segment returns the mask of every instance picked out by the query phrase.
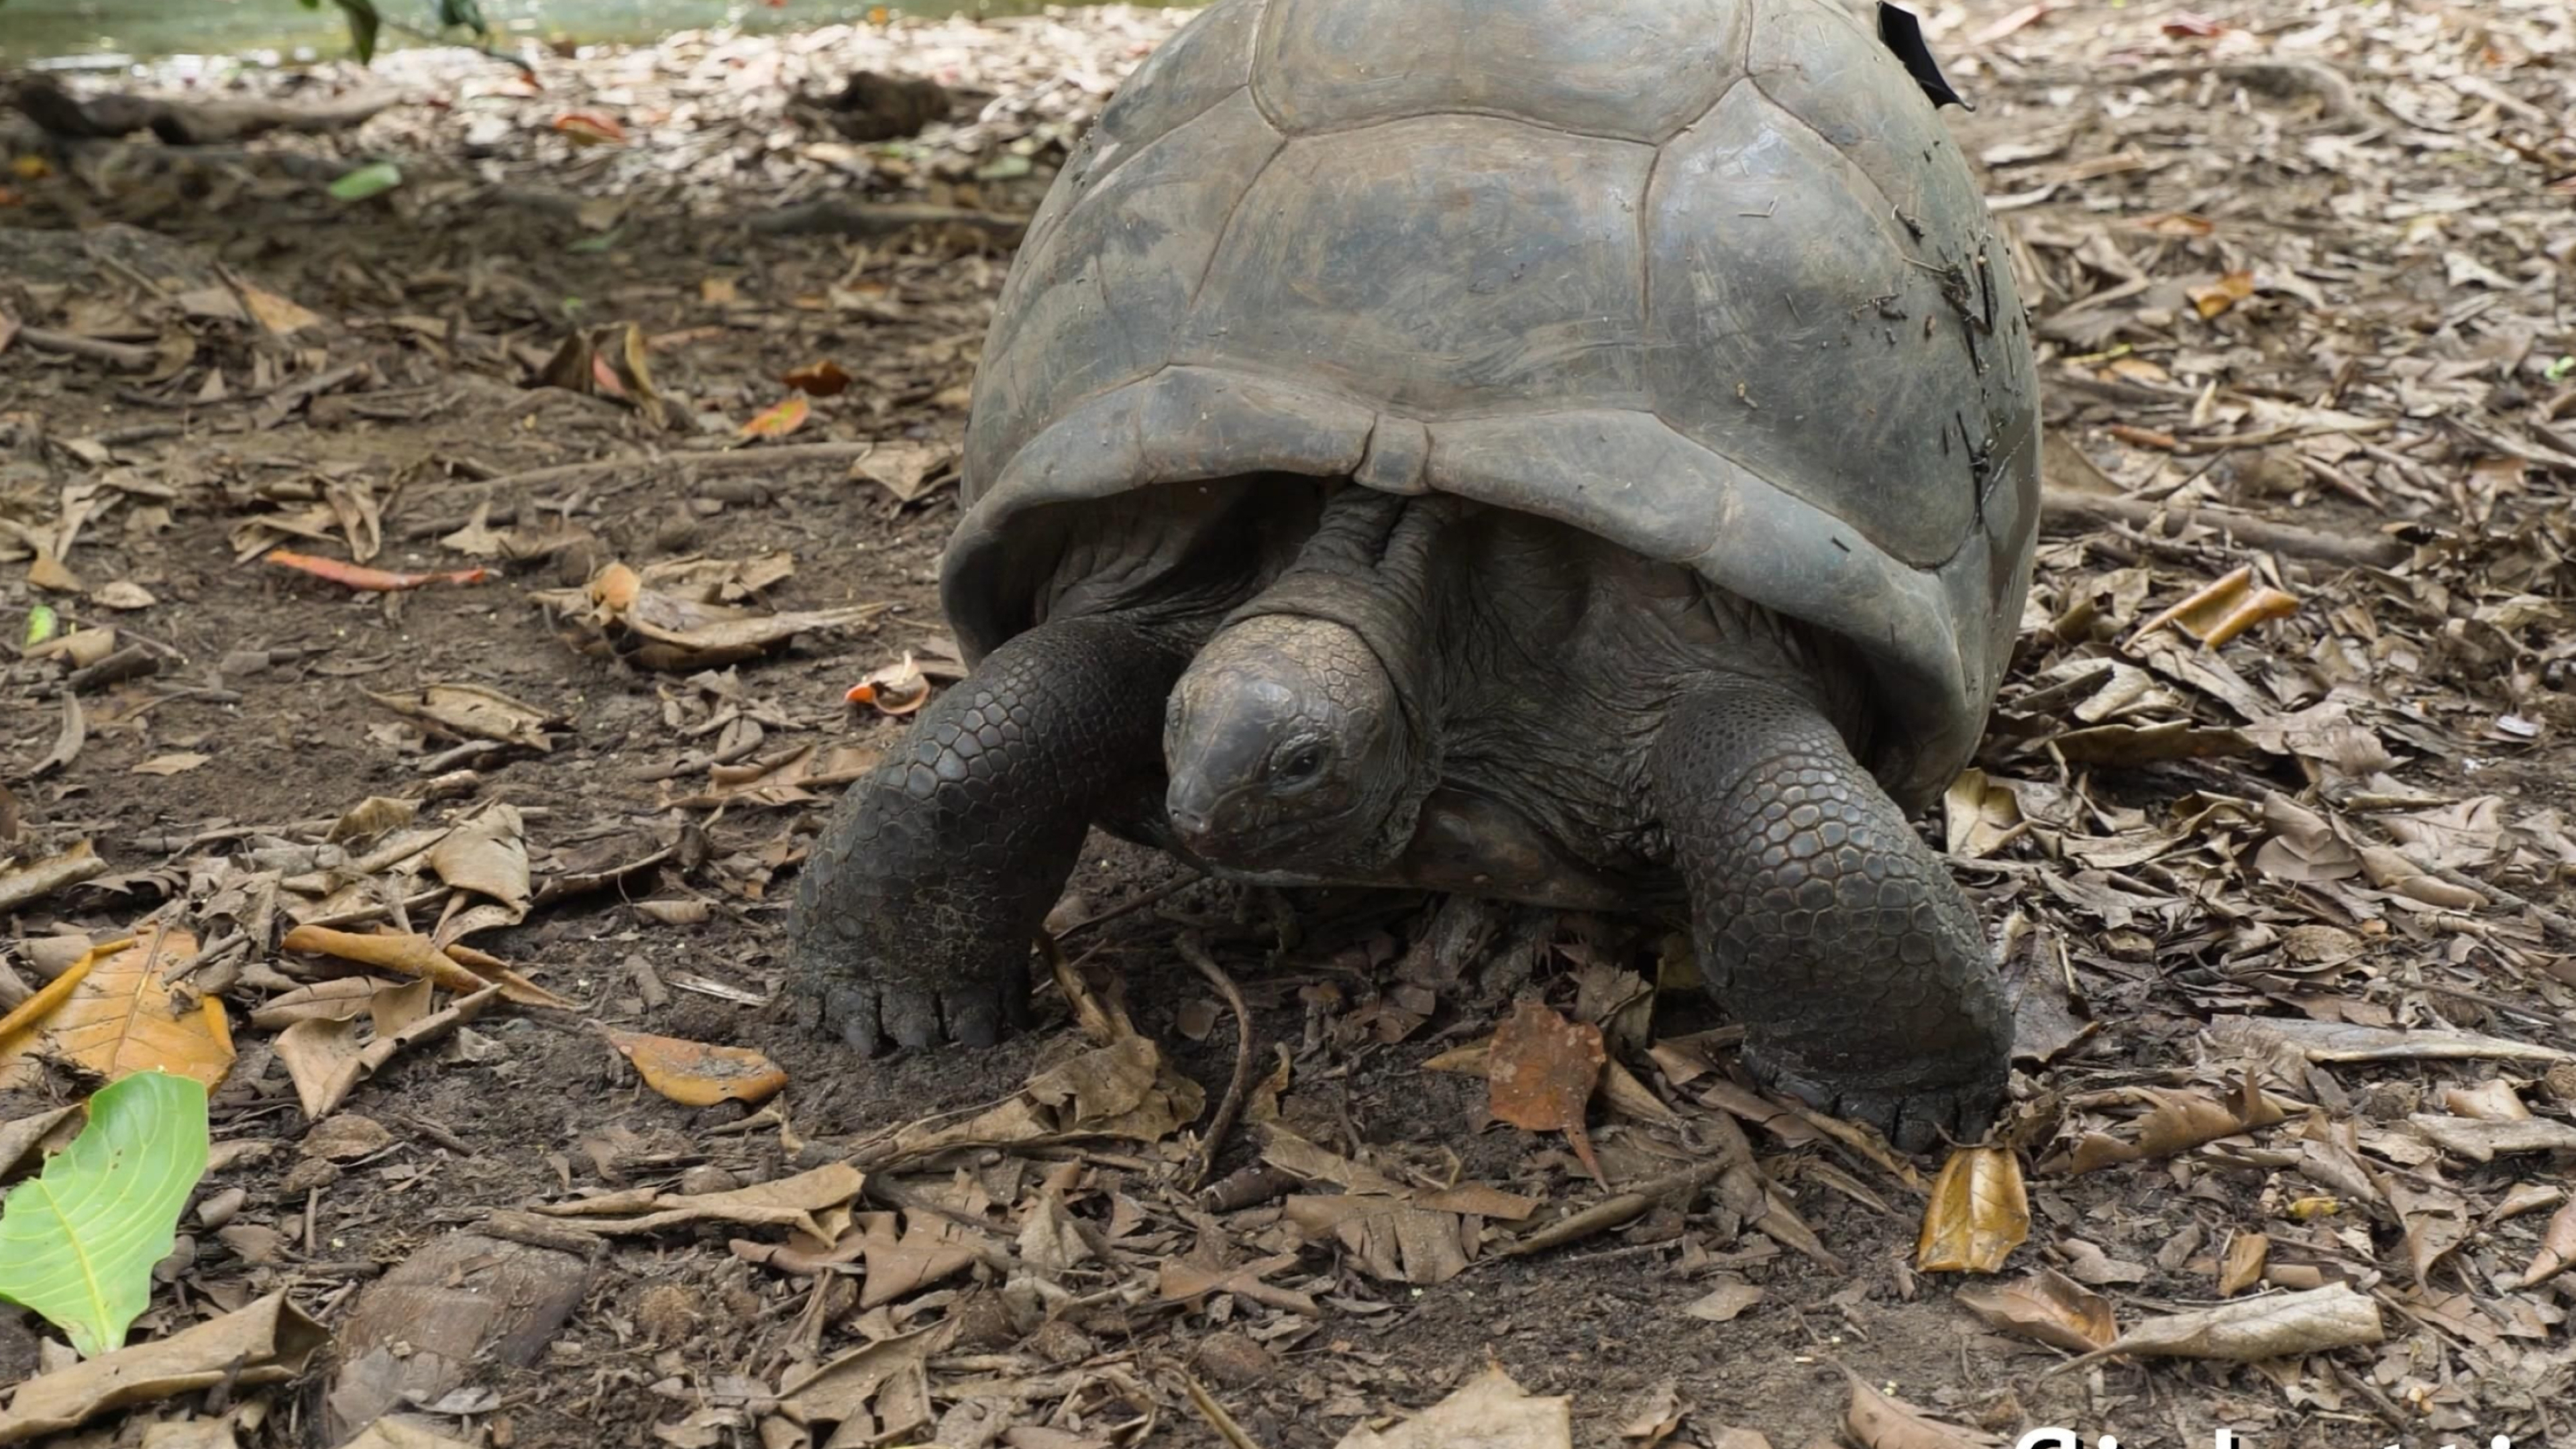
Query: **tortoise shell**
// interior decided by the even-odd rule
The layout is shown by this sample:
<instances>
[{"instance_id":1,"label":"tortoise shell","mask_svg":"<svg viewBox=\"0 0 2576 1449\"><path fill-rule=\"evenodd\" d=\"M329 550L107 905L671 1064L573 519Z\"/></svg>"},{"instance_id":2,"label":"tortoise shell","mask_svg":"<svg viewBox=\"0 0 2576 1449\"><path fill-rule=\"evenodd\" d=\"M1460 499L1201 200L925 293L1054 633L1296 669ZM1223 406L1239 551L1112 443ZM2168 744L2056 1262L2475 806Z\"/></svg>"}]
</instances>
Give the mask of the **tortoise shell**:
<instances>
[{"instance_id":1,"label":"tortoise shell","mask_svg":"<svg viewBox=\"0 0 2576 1449\"><path fill-rule=\"evenodd\" d=\"M1076 507L1159 485L1282 473L1336 477L1399 493L1442 491L1580 526L1653 560L1685 564L1730 593L1848 637L1869 659L1882 727L1864 758L1902 806L1928 805L1970 757L2012 645L2031 572L2039 499L2037 384L2025 312L1970 167L1903 63L1828 0L1217 0L1150 57L1107 107L1052 186L1009 273L981 358L962 466L962 516L943 561L942 602L971 663L1045 612L1033 553Z\"/></svg>"}]
</instances>

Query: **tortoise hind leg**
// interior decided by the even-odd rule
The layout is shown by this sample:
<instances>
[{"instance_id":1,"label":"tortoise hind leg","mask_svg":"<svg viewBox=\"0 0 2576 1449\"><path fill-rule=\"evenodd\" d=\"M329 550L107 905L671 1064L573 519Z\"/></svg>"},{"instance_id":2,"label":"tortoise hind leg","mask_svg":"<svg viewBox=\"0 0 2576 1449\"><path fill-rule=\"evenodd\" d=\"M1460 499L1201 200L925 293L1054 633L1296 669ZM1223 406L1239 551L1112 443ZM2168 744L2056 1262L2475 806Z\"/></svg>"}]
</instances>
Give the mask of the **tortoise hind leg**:
<instances>
[{"instance_id":1,"label":"tortoise hind leg","mask_svg":"<svg viewBox=\"0 0 2576 1449\"><path fill-rule=\"evenodd\" d=\"M1945 1132L1970 1141L1988 1127L2004 1096L2011 1039L2011 1015L1975 912L1957 885L1811 701L1779 683L1724 677L1693 687L1673 708L1648 757L1649 797L1671 840L1689 892L1699 961L1708 989L1747 1029L1746 1061L1758 1080L1842 1116L1872 1124L1906 1152L1925 1151Z\"/></svg>"},{"instance_id":2,"label":"tortoise hind leg","mask_svg":"<svg viewBox=\"0 0 2576 1449\"><path fill-rule=\"evenodd\" d=\"M949 1041L985 1046L1029 1017L1027 950L1061 892L1092 822L1159 796L1161 726L1166 697L1188 660L1187 648L1162 631L1112 616L1055 621L1019 635L995 651L971 676L925 708L902 744L874 770L851 785L816 838L798 883L789 924L789 962L810 1014L864 1055L874 1053L881 1035L909 1048Z\"/></svg>"}]
</instances>

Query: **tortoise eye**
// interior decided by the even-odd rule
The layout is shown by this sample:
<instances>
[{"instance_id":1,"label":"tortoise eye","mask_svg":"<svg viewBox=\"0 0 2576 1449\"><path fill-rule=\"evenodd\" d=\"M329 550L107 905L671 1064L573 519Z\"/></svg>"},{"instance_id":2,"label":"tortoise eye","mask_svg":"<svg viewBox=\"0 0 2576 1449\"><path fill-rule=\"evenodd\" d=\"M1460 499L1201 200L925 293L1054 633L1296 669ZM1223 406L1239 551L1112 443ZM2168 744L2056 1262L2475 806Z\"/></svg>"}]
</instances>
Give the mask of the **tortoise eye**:
<instances>
[{"instance_id":1,"label":"tortoise eye","mask_svg":"<svg viewBox=\"0 0 2576 1449\"><path fill-rule=\"evenodd\" d=\"M1300 783L1314 777L1321 769L1323 762L1323 752L1319 745L1306 745L1290 756L1280 768L1280 775L1283 781L1289 783Z\"/></svg>"}]
</instances>

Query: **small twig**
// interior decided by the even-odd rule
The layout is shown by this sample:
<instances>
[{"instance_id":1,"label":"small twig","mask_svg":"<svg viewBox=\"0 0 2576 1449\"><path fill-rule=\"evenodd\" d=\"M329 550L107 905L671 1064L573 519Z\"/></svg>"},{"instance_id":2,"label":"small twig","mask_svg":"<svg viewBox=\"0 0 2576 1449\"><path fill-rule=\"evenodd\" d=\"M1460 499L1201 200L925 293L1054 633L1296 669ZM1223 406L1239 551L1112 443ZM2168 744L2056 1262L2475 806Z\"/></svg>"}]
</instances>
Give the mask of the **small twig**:
<instances>
[{"instance_id":1,"label":"small twig","mask_svg":"<svg viewBox=\"0 0 2576 1449\"><path fill-rule=\"evenodd\" d=\"M1059 941L1069 939L1079 933L1115 920L1163 901L1181 890L1207 878L1198 874L1175 879L1120 904L1071 924L1056 936Z\"/></svg>"},{"instance_id":2,"label":"small twig","mask_svg":"<svg viewBox=\"0 0 2576 1449\"><path fill-rule=\"evenodd\" d=\"M1648 1211L1658 1201L1678 1193L1693 1196L1733 1167L1746 1164L1731 1147L1707 1162L1648 1181L1512 1242L1503 1249L1502 1257L1523 1257L1610 1230Z\"/></svg>"},{"instance_id":3,"label":"small twig","mask_svg":"<svg viewBox=\"0 0 2576 1449\"><path fill-rule=\"evenodd\" d=\"M1248 1434L1199 1382L1194 1376L1184 1371L1179 1371L1187 1396L1200 1415L1231 1449L1262 1449Z\"/></svg>"},{"instance_id":4,"label":"small twig","mask_svg":"<svg viewBox=\"0 0 2576 1449\"><path fill-rule=\"evenodd\" d=\"M2230 535L2246 546L2335 563L2385 568L2406 560L2410 547L2396 538L2333 534L2220 510L2159 505L2128 498L2088 494L2052 488L2044 492L2042 527L2061 522L2088 524L2123 523L2143 528L2161 518L2183 526L2202 526Z\"/></svg>"},{"instance_id":5,"label":"small twig","mask_svg":"<svg viewBox=\"0 0 2576 1449\"><path fill-rule=\"evenodd\" d=\"M1177 940L1178 952L1206 977L1223 995L1236 1020L1237 1038L1235 1068L1214 1119L1183 1173L1183 1191L1195 1192L1216 1160L1241 1111L1251 1077L1253 1061L1252 1026L1248 1008L1238 986L1195 937L1184 935Z\"/></svg>"},{"instance_id":6,"label":"small twig","mask_svg":"<svg viewBox=\"0 0 2576 1449\"><path fill-rule=\"evenodd\" d=\"M151 366L158 356L155 349L139 345L118 343L30 326L21 326L15 334L17 340L35 349L103 361L125 368L138 370Z\"/></svg>"},{"instance_id":7,"label":"small twig","mask_svg":"<svg viewBox=\"0 0 2576 1449\"><path fill-rule=\"evenodd\" d=\"M676 465L700 472L754 471L811 462L840 462L862 460L884 445L876 440L680 451L600 459L560 465L450 485L439 493L443 498L475 490L497 490L591 481L630 472Z\"/></svg>"},{"instance_id":8,"label":"small twig","mask_svg":"<svg viewBox=\"0 0 2576 1449\"><path fill-rule=\"evenodd\" d=\"M2568 941L2576 942L2576 921L2558 911L2522 896L2500 885L2488 882L2448 865L2433 865L2425 868L2436 877L2461 888L2475 891L2509 907L2527 912Z\"/></svg>"}]
</instances>

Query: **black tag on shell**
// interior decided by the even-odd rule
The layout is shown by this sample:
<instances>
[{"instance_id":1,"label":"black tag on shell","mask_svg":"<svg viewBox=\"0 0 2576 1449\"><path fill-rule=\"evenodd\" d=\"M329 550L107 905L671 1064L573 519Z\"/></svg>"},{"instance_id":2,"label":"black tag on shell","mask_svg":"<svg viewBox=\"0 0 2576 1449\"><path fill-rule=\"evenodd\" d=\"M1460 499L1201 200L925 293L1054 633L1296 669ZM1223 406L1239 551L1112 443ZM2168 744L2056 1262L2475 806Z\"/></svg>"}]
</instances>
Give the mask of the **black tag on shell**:
<instances>
[{"instance_id":1,"label":"black tag on shell","mask_svg":"<svg viewBox=\"0 0 2576 1449\"><path fill-rule=\"evenodd\" d=\"M1956 104L1972 113L1976 108L1949 85L1925 42L1916 15L1883 0L1879 0L1877 11L1879 37L1884 45L1898 58L1934 105Z\"/></svg>"}]
</instances>

